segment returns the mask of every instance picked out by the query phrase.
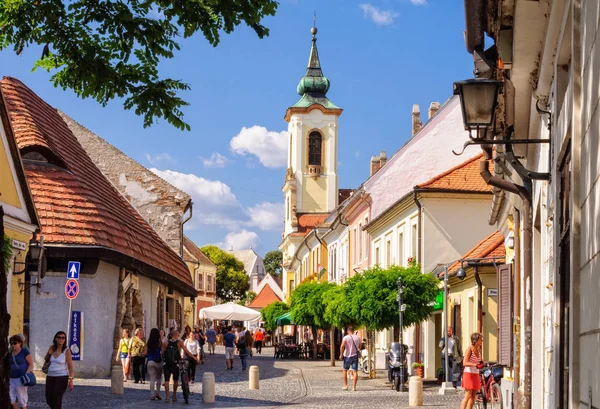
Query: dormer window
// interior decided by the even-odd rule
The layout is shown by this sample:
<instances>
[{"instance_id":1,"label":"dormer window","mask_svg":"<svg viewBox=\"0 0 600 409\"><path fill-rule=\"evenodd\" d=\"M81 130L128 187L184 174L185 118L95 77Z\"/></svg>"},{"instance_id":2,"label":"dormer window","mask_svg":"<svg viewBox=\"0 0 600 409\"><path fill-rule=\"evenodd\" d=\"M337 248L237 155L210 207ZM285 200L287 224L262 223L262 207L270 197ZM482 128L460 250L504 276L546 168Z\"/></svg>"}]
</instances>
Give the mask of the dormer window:
<instances>
[{"instance_id":1,"label":"dormer window","mask_svg":"<svg viewBox=\"0 0 600 409\"><path fill-rule=\"evenodd\" d=\"M33 145L21 149L20 152L23 160L29 162L41 164L49 164L57 166L62 168L67 169L67 167L63 160L51 150L45 146Z\"/></svg>"}]
</instances>

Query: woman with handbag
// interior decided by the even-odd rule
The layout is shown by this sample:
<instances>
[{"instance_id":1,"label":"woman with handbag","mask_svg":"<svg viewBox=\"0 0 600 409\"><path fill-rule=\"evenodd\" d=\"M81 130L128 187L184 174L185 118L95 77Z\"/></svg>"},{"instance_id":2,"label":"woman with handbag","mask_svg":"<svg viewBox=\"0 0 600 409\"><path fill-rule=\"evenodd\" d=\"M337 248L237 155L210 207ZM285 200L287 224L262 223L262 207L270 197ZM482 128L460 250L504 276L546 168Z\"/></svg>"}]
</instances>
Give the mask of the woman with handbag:
<instances>
[{"instance_id":1,"label":"woman with handbag","mask_svg":"<svg viewBox=\"0 0 600 409\"><path fill-rule=\"evenodd\" d=\"M62 409L62 400L64 393L68 387L71 392L73 389L73 382L74 376L72 360L72 355L67 345L65 332L59 331L54 335L53 343L50 347L45 358L48 363L45 394L47 403L51 409Z\"/></svg>"},{"instance_id":2,"label":"woman with handbag","mask_svg":"<svg viewBox=\"0 0 600 409\"><path fill-rule=\"evenodd\" d=\"M134 337L130 340L129 351L130 364L133 368L133 372L134 380L136 384L141 382L143 385L145 382L145 370L146 352L145 354L146 346L143 336L144 336L143 331L141 328L136 329Z\"/></svg>"},{"instance_id":3,"label":"woman with handbag","mask_svg":"<svg viewBox=\"0 0 600 409\"><path fill-rule=\"evenodd\" d=\"M161 340L158 328L153 328L150 332L145 350L145 354L148 357L147 372L149 376L151 397L151 400L161 400L160 393L159 395L163 369L162 362L162 355L164 351L165 343Z\"/></svg>"},{"instance_id":4,"label":"woman with handbag","mask_svg":"<svg viewBox=\"0 0 600 409\"><path fill-rule=\"evenodd\" d=\"M21 408L27 408L28 400L28 387L22 381L22 377L25 375L31 375L33 368L33 362L32 357L28 349L23 347L23 339L18 335L14 335L10 337L9 342L12 349L10 363L10 380L9 391L11 403L14 409Z\"/></svg>"}]
</instances>

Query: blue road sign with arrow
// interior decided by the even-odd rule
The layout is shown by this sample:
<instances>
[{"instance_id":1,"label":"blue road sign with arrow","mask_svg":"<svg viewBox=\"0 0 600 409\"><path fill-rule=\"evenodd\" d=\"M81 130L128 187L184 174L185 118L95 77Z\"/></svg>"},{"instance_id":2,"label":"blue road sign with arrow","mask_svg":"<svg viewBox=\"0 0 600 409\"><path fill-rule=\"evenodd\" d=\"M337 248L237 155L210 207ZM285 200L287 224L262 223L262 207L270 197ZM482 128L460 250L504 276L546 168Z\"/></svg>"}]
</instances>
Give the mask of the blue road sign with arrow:
<instances>
[{"instance_id":1,"label":"blue road sign with arrow","mask_svg":"<svg viewBox=\"0 0 600 409\"><path fill-rule=\"evenodd\" d=\"M74 261L69 261L68 263L67 274L67 278L71 279L78 280L79 276L80 268L80 262Z\"/></svg>"}]
</instances>

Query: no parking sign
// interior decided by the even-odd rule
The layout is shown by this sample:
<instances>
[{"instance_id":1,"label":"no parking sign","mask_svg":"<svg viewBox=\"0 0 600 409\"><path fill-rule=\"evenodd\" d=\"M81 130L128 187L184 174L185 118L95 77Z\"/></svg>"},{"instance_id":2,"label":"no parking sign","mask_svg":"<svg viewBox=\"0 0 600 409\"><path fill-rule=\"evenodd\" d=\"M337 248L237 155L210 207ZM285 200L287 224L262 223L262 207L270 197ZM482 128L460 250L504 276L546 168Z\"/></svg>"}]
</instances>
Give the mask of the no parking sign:
<instances>
[{"instance_id":1,"label":"no parking sign","mask_svg":"<svg viewBox=\"0 0 600 409\"><path fill-rule=\"evenodd\" d=\"M74 279L70 279L66 281L65 290L65 294L68 299L72 300L76 298L78 294L79 290L79 286L78 282Z\"/></svg>"}]
</instances>

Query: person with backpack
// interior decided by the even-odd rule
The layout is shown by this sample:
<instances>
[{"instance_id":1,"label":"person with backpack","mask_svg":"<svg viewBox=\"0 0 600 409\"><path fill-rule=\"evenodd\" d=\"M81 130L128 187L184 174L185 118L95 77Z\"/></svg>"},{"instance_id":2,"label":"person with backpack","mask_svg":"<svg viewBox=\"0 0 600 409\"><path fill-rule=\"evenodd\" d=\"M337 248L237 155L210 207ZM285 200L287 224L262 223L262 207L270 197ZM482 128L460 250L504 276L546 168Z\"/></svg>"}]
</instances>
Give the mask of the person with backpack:
<instances>
[{"instance_id":1,"label":"person with backpack","mask_svg":"<svg viewBox=\"0 0 600 409\"><path fill-rule=\"evenodd\" d=\"M164 385L165 389L166 400L169 401L169 383L172 375L173 379L173 386L172 401L176 403L176 394L179 378L179 361L181 358L180 349L189 357L197 362L198 362L198 358L193 355L187 348L179 337L179 331L175 328L171 333L171 338L167 343L164 352L164 363L163 370L165 381Z\"/></svg>"}]
</instances>

